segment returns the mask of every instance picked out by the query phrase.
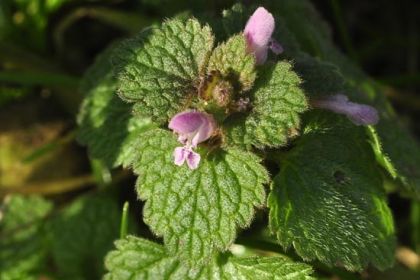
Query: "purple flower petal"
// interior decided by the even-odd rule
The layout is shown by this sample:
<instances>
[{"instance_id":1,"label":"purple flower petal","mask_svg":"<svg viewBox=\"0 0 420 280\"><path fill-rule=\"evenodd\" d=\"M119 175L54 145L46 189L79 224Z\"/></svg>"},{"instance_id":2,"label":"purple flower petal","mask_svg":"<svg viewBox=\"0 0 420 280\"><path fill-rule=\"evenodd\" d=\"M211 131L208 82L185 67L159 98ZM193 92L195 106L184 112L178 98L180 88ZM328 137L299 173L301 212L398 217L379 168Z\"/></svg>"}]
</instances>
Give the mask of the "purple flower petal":
<instances>
[{"instance_id":1,"label":"purple flower petal","mask_svg":"<svg viewBox=\"0 0 420 280\"><path fill-rule=\"evenodd\" d=\"M265 8L259 7L253 14L249 19L244 30L244 34L252 39L252 44L260 47L267 46L270 41L273 32L275 27L275 22L272 14L268 12Z\"/></svg>"},{"instance_id":2,"label":"purple flower petal","mask_svg":"<svg viewBox=\"0 0 420 280\"><path fill-rule=\"evenodd\" d=\"M190 150L186 160L187 162L188 167L192 170L196 169L198 166L201 159L201 158L200 154L197 153L191 150Z\"/></svg>"},{"instance_id":3,"label":"purple flower petal","mask_svg":"<svg viewBox=\"0 0 420 280\"><path fill-rule=\"evenodd\" d=\"M197 168L201 159L201 155L197 153L186 147L176 147L174 151L174 163L178 166L182 166L186 160L188 167L192 170L193 170Z\"/></svg>"},{"instance_id":4,"label":"purple flower petal","mask_svg":"<svg viewBox=\"0 0 420 280\"><path fill-rule=\"evenodd\" d=\"M266 61L267 57L268 46L271 40L271 37L275 27L275 23L274 18L265 8L259 7L253 14L249 19L245 27L244 32L245 38L246 38L249 51L255 54L257 64L262 64Z\"/></svg>"},{"instance_id":5,"label":"purple flower petal","mask_svg":"<svg viewBox=\"0 0 420 280\"><path fill-rule=\"evenodd\" d=\"M203 121L203 113L195 111L187 111L176 114L170 121L168 127L174 131L175 132L181 135L183 134L187 134L193 132L199 128L202 125Z\"/></svg>"},{"instance_id":6,"label":"purple flower petal","mask_svg":"<svg viewBox=\"0 0 420 280\"><path fill-rule=\"evenodd\" d=\"M175 132L179 134L178 140L183 144L189 144L193 147L195 147L200 143L206 140L211 137L214 132L216 126L213 117L210 115L202 112L194 111L186 111L178 114L174 116L171 120L169 124L169 128Z\"/></svg>"},{"instance_id":7,"label":"purple flower petal","mask_svg":"<svg viewBox=\"0 0 420 280\"><path fill-rule=\"evenodd\" d=\"M169 123L169 128L178 134L178 141L182 143L185 146L175 148L174 153L174 163L179 166L183 165L185 161L190 169L195 169L198 167L201 157L200 155L192 150L194 148L200 143L206 140L212 136L216 128L216 124L212 116L204 112L192 111L185 111L174 116Z\"/></svg>"},{"instance_id":8,"label":"purple flower petal","mask_svg":"<svg viewBox=\"0 0 420 280\"><path fill-rule=\"evenodd\" d=\"M346 115L354 124L359 125L372 125L376 124L379 120L379 116L377 110L371 106L363 104L355 103L348 100L348 97L342 94L339 94L322 99L312 101L312 105L317 108L327 109L337 113Z\"/></svg>"},{"instance_id":9,"label":"purple flower petal","mask_svg":"<svg viewBox=\"0 0 420 280\"><path fill-rule=\"evenodd\" d=\"M377 110L374 108L368 105L362 104L356 104L349 108L349 112L347 116L354 124L359 125L373 125L377 124L379 120L379 116Z\"/></svg>"},{"instance_id":10,"label":"purple flower petal","mask_svg":"<svg viewBox=\"0 0 420 280\"><path fill-rule=\"evenodd\" d=\"M192 139L191 143L193 148L194 147L195 147L200 143L207 140L207 139L211 137L214 132L215 128L215 122L213 118L209 115L205 114L203 119L203 123L200 127L195 135Z\"/></svg>"},{"instance_id":11,"label":"purple flower petal","mask_svg":"<svg viewBox=\"0 0 420 280\"><path fill-rule=\"evenodd\" d=\"M183 164L187 158L188 154L188 150L183 147L176 147L174 151L174 163L179 166L183 165Z\"/></svg>"},{"instance_id":12,"label":"purple flower petal","mask_svg":"<svg viewBox=\"0 0 420 280\"><path fill-rule=\"evenodd\" d=\"M276 40L272 38L270 42L270 45L269 46L271 50L274 54L278 55L282 53L283 53L284 50L281 44Z\"/></svg>"}]
</instances>

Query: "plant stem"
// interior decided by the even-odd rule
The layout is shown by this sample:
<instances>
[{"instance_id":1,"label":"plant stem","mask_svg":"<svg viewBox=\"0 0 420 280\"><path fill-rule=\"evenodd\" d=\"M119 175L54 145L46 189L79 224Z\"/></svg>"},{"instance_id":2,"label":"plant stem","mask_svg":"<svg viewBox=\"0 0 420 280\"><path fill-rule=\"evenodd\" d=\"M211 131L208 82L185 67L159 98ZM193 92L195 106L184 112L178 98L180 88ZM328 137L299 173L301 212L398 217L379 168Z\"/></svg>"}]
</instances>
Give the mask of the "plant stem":
<instances>
[{"instance_id":1,"label":"plant stem","mask_svg":"<svg viewBox=\"0 0 420 280\"><path fill-rule=\"evenodd\" d=\"M121 221L120 232L120 239L124 239L127 234L128 228L128 217L129 203L130 202L126 201L123 206Z\"/></svg>"}]
</instances>

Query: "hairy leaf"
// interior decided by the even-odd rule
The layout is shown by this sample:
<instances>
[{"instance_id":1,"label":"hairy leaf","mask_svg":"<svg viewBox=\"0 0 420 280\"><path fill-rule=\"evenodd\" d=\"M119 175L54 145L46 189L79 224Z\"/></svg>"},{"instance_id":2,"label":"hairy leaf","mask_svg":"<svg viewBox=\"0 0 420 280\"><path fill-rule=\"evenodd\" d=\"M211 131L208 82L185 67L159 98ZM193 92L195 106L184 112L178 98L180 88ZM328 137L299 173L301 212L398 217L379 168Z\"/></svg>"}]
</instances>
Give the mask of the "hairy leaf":
<instances>
[{"instance_id":1,"label":"hairy leaf","mask_svg":"<svg viewBox=\"0 0 420 280\"><path fill-rule=\"evenodd\" d=\"M77 135L79 142L88 146L89 152L92 157L101 160L109 167L114 167L123 164L133 153L132 149L133 143L139 136L140 133L150 127L150 121L147 119L131 116L132 106L122 101L116 94L116 81L113 75L111 64L109 60L115 48L110 48L101 54L97 59L94 65L88 70L82 83L81 89L86 95L80 110L78 117L79 130Z\"/></svg>"},{"instance_id":2,"label":"hairy leaf","mask_svg":"<svg viewBox=\"0 0 420 280\"><path fill-rule=\"evenodd\" d=\"M200 150L201 158L199 169L191 170L185 166L179 167L173 163L173 151L179 144L171 133L160 129L156 129L144 134L136 147L139 152L139 157L134 163L135 172L139 175L137 190L140 198L146 201L144 212L144 219L155 233L164 237L165 243L171 252L179 254L183 258L197 263L208 258L218 250L226 250L236 236L238 227L242 228L250 225L254 212L254 207L262 207L265 199L263 184L267 183L268 175L263 166L259 164L259 159L253 154L234 149L226 151L218 150L214 151Z\"/></svg>"},{"instance_id":3,"label":"hairy leaf","mask_svg":"<svg viewBox=\"0 0 420 280\"><path fill-rule=\"evenodd\" d=\"M255 68L255 57L247 52L247 47L245 38L243 34L239 34L232 37L226 42L217 47L213 52L210 58L208 68L208 74L212 71L219 71L223 77L231 80L233 84L239 83L239 90L244 91L249 90L252 86L256 77Z\"/></svg>"},{"instance_id":4,"label":"hairy leaf","mask_svg":"<svg viewBox=\"0 0 420 280\"><path fill-rule=\"evenodd\" d=\"M268 65L260 70L260 76L252 93L253 96L252 100L253 108L251 113L246 122L246 126L247 134L253 135L253 144L259 147L264 146L281 146L286 144L289 137L296 135L300 125L300 120L299 113L304 112L307 108L307 102L304 94L300 87L301 80L291 69L291 65L286 62L280 62L275 65Z\"/></svg>"},{"instance_id":5,"label":"hairy leaf","mask_svg":"<svg viewBox=\"0 0 420 280\"><path fill-rule=\"evenodd\" d=\"M375 161L362 128L354 126L344 118L327 114L317 117L316 112L311 115L311 121L305 129L305 133L299 140L282 162L280 172L274 179L268 202L270 210L270 228L276 234L279 241L286 248L293 245L299 255L306 260L317 259L331 266L341 265L350 270L362 270L370 263L380 269L388 268L393 264L394 234L393 219L382 188L381 175L376 166Z\"/></svg>"},{"instance_id":6,"label":"hairy leaf","mask_svg":"<svg viewBox=\"0 0 420 280\"><path fill-rule=\"evenodd\" d=\"M383 94L362 70L357 67L350 59L345 56L335 47L328 27L308 0L285 0L283 1L277 1L273 4L275 11L281 14L289 30L291 30L297 39L302 49L307 52L337 66L342 74L346 82L354 86L355 90L344 92L357 102L369 103L380 111L381 120L376 127L376 139L373 147L378 156L379 162L383 166L390 171L392 176L396 176L402 183L402 192L412 194L418 198L420 197L420 184L418 167L420 163L420 148L419 143L415 141L408 130L398 121L395 113ZM393 164L394 170L388 169ZM307 20L301 20L303 16ZM305 75L301 78L305 81ZM380 147L376 144L381 143Z\"/></svg>"},{"instance_id":7,"label":"hairy leaf","mask_svg":"<svg viewBox=\"0 0 420 280\"><path fill-rule=\"evenodd\" d=\"M199 82L200 75L204 73L213 45L214 39L209 26L202 27L198 21L193 19L183 21L174 19L166 22L159 28L155 28L145 34L140 34L138 38L126 41L118 50L113 60L117 67L118 89L120 97L129 102L135 102L134 107L135 112L143 116L150 117L160 123L164 122L187 105Z\"/></svg>"},{"instance_id":8,"label":"hairy leaf","mask_svg":"<svg viewBox=\"0 0 420 280\"><path fill-rule=\"evenodd\" d=\"M125 239L116 241L117 250L112 251L106 256L105 265L109 272L105 276L105 280L151 279L155 280L164 279L200 279L229 280L233 279L250 280L258 279L265 280L286 279L291 280L306 279L310 279L311 269L307 264L296 263L281 257L255 257L239 258L224 256L198 269L190 269L175 257L169 254L164 247L155 243L139 238L129 236Z\"/></svg>"},{"instance_id":9,"label":"hairy leaf","mask_svg":"<svg viewBox=\"0 0 420 280\"><path fill-rule=\"evenodd\" d=\"M317 97L324 95L333 95L343 91L345 88L345 79L341 74L339 68L335 65L310 56L305 53L300 53L294 58L293 69L299 74L303 81L303 87L308 94L310 98Z\"/></svg>"},{"instance_id":10,"label":"hairy leaf","mask_svg":"<svg viewBox=\"0 0 420 280\"><path fill-rule=\"evenodd\" d=\"M252 146L253 140L253 135L247 131L246 122L247 116L244 114L234 114L229 118L225 121L224 125L223 136L223 141L224 145L229 146L233 146L240 147L246 150L250 150Z\"/></svg>"},{"instance_id":11,"label":"hairy leaf","mask_svg":"<svg viewBox=\"0 0 420 280\"><path fill-rule=\"evenodd\" d=\"M390 175L394 178L397 178L403 184L403 194L413 194L416 198L420 199L420 146L409 132L396 120L395 121L387 120L388 121L383 121L375 128L371 128L370 132L373 139L372 143L379 161L384 168L389 171Z\"/></svg>"}]
</instances>

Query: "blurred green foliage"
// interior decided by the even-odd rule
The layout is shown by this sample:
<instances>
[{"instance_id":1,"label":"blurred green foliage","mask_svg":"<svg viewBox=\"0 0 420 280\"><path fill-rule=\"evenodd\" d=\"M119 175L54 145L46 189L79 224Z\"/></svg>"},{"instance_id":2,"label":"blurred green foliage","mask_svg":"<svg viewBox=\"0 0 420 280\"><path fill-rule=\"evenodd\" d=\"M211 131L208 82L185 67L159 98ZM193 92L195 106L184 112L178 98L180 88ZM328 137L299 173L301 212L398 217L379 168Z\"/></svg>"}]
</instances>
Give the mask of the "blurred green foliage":
<instances>
[{"instance_id":1,"label":"blurred green foliage","mask_svg":"<svg viewBox=\"0 0 420 280\"><path fill-rule=\"evenodd\" d=\"M47 45L48 27L50 16L62 6L66 2L70 2L70 0L2 0L0 4L0 37L1 41L10 42L37 52L45 52Z\"/></svg>"},{"instance_id":2,"label":"blurred green foliage","mask_svg":"<svg viewBox=\"0 0 420 280\"><path fill-rule=\"evenodd\" d=\"M121 220L121 207L110 193L96 193L82 196L61 210L57 209L53 210L53 203L39 196L26 196L17 195L7 196L1 205L0 238L0 279L38 279L42 275L53 275L59 279L100 279L104 272L103 257L113 246L113 241L119 237L119 228ZM130 217L128 221L130 234L135 231L135 225Z\"/></svg>"},{"instance_id":3,"label":"blurred green foliage","mask_svg":"<svg viewBox=\"0 0 420 280\"><path fill-rule=\"evenodd\" d=\"M45 227L45 220L47 216L51 211L53 206L51 202L49 202L38 196L31 196L26 198L22 196L11 196L4 200L1 210L2 217L0 225L0 279L36 279L36 275L39 275L45 268L48 246L46 238L48 232Z\"/></svg>"},{"instance_id":4,"label":"blurred green foliage","mask_svg":"<svg viewBox=\"0 0 420 280\"><path fill-rule=\"evenodd\" d=\"M52 219L49 230L51 245L52 255L58 274L58 279L99 279L104 273L103 259L105 255L113 246L113 241L119 237L119 231L121 207L111 195L97 193L89 196L84 196L77 200Z\"/></svg>"}]
</instances>

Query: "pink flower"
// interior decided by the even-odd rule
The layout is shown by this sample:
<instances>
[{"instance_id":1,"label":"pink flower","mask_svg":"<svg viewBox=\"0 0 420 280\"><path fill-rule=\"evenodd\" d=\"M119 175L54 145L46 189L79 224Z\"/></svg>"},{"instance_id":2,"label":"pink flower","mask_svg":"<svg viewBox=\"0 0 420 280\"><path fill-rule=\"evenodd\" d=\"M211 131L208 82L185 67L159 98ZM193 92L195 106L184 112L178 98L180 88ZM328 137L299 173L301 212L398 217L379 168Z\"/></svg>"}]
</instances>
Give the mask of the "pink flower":
<instances>
[{"instance_id":1,"label":"pink flower","mask_svg":"<svg viewBox=\"0 0 420 280\"><path fill-rule=\"evenodd\" d=\"M183 165L186 161L190 169L196 169L198 166L201 158L199 154L193 151L193 148L196 148L198 144L207 140L212 136L216 128L215 122L212 116L206 113L195 111L185 111L174 116L169 123L168 127L176 133L178 134L178 141L185 145L182 147L177 147L174 151L174 163L179 166Z\"/></svg>"},{"instance_id":2,"label":"pink flower","mask_svg":"<svg viewBox=\"0 0 420 280\"><path fill-rule=\"evenodd\" d=\"M342 94L338 94L336 95L330 96L323 99L319 99L311 102L312 105L317 108L327 109L337 113L346 115L354 124L359 125L374 125L379 121L379 117L378 113L376 109L368 105L355 103L348 100L348 97Z\"/></svg>"},{"instance_id":3,"label":"pink flower","mask_svg":"<svg viewBox=\"0 0 420 280\"><path fill-rule=\"evenodd\" d=\"M279 54L283 52L283 48L276 40L271 37L275 27L275 23L274 18L265 8L259 7L249 19L245 27L244 33L247 43L249 52L254 53L256 60L256 64L264 64L267 58L267 54L269 47L275 54Z\"/></svg>"}]
</instances>

